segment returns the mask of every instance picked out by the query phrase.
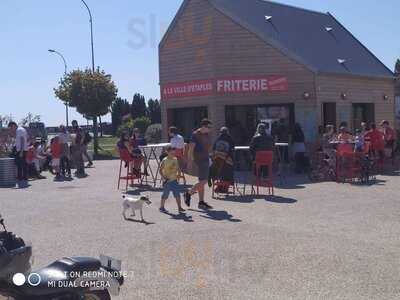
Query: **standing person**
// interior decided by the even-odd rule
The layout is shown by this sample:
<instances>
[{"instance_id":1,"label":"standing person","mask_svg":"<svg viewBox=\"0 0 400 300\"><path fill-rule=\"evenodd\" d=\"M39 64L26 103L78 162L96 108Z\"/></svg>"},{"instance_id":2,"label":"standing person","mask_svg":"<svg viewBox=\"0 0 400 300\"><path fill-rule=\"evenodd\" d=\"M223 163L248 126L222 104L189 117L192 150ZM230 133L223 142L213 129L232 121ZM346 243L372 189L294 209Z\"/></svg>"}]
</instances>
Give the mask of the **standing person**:
<instances>
[{"instance_id":1,"label":"standing person","mask_svg":"<svg viewBox=\"0 0 400 300\"><path fill-rule=\"evenodd\" d=\"M394 129L390 127L390 125L388 121L385 120L381 122L381 125L384 137L385 147L385 152L387 152L388 157L393 157L393 153L395 149L396 134Z\"/></svg>"},{"instance_id":2,"label":"standing person","mask_svg":"<svg viewBox=\"0 0 400 300\"><path fill-rule=\"evenodd\" d=\"M294 155L295 163L295 171L296 173L300 173L305 170L308 166L306 159L305 152L306 154L305 140L305 136L300 124L296 123L294 127L292 138L292 147Z\"/></svg>"},{"instance_id":3,"label":"standing person","mask_svg":"<svg viewBox=\"0 0 400 300\"><path fill-rule=\"evenodd\" d=\"M51 150L52 162L51 162L53 170L54 171L56 175L55 180L57 181L62 180L60 164L62 152L62 145L59 136L55 136L51 141L50 150Z\"/></svg>"},{"instance_id":4,"label":"standing person","mask_svg":"<svg viewBox=\"0 0 400 300\"><path fill-rule=\"evenodd\" d=\"M204 201L205 193L205 185L207 184L209 175L210 160L209 155L211 151L212 147L211 134L210 136L211 128L211 121L207 119L203 119L201 122L201 127L193 132L190 144L189 145L189 153L188 155L189 159L193 161L197 167L198 173L198 182L192 189L185 192L185 204L190 207L191 196L198 192L199 195L199 201L198 205L199 209L212 209L212 207Z\"/></svg>"},{"instance_id":5,"label":"standing person","mask_svg":"<svg viewBox=\"0 0 400 300\"><path fill-rule=\"evenodd\" d=\"M88 131L86 131L85 133L84 131L84 136L82 145L83 147L83 155L87 160L88 161L87 168L89 168L93 166L93 162L89 154L88 153L88 147L92 140L92 137Z\"/></svg>"},{"instance_id":6,"label":"standing person","mask_svg":"<svg viewBox=\"0 0 400 300\"><path fill-rule=\"evenodd\" d=\"M180 172L179 164L177 159L175 156L175 149L170 146L166 148L167 156L162 161L160 167L160 173L164 182L163 187L163 193L161 198L161 202L160 211L162 212L166 212L165 203L168 198L170 193L172 192L174 197L175 197L178 208L179 213L186 211L182 208L181 204L180 187L177 179Z\"/></svg>"},{"instance_id":7,"label":"standing person","mask_svg":"<svg viewBox=\"0 0 400 300\"><path fill-rule=\"evenodd\" d=\"M371 150L375 156L379 157L380 162L383 162L384 156L385 143L384 138L384 134L380 131L377 128L375 123L370 124L371 130L365 135L364 139L370 141L371 145Z\"/></svg>"},{"instance_id":8,"label":"standing person","mask_svg":"<svg viewBox=\"0 0 400 300\"><path fill-rule=\"evenodd\" d=\"M369 126L368 123L364 122L362 122L361 125L361 132L364 136L369 130Z\"/></svg>"},{"instance_id":9,"label":"standing person","mask_svg":"<svg viewBox=\"0 0 400 300\"><path fill-rule=\"evenodd\" d=\"M15 136L15 162L17 166L17 178L18 182L17 183L19 187L24 187L28 186L28 166L26 161L26 157L28 149L28 134L25 128L19 126L14 122L10 122L8 125L12 135Z\"/></svg>"},{"instance_id":10,"label":"standing person","mask_svg":"<svg viewBox=\"0 0 400 300\"><path fill-rule=\"evenodd\" d=\"M70 143L70 135L64 125L60 125L59 130L59 135L58 133L59 140L61 147L61 152L60 163L61 173L64 177L68 176L70 179L71 175L70 154L69 141Z\"/></svg>"},{"instance_id":11,"label":"standing person","mask_svg":"<svg viewBox=\"0 0 400 300\"><path fill-rule=\"evenodd\" d=\"M73 131L73 135L71 149L73 161L76 169L75 175L78 177L86 177L87 175L85 172L85 168L83 158L83 149L84 151L83 142L83 137L84 139L83 133L76 120L72 120Z\"/></svg>"},{"instance_id":12,"label":"standing person","mask_svg":"<svg viewBox=\"0 0 400 300\"><path fill-rule=\"evenodd\" d=\"M285 119L280 119L279 123L276 130L276 138L275 142L282 143L290 143L289 130L285 123ZM278 150L280 153L280 157L283 161L285 164L289 164L289 148L287 147L279 147Z\"/></svg>"}]
</instances>

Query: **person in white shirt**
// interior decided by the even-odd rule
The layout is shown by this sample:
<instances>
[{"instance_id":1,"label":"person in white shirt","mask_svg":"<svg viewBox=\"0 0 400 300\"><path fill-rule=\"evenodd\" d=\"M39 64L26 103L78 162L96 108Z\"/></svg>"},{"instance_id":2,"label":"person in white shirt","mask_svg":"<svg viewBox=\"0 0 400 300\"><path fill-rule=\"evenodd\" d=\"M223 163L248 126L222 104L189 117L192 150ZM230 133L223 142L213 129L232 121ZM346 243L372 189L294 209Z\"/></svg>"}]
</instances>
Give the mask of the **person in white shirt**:
<instances>
[{"instance_id":1,"label":"person in white shirt","mask_svg":"<svg viewBox=\"0 0 400 300\"><path fill-rule=\"evenodd\" d=\"M17 167L17 178L19 186L23 185L27 185L28 177L28 166L26 160L26 155L29 147L28 142L28 134L25 128L19 126L14 122L10 122L8 125L9 130L10 130L12 135L15 136L15 153L16 155L15 160Z\"/></svg>"},{"instance_id":2,"label":"person in white shirt","mask_svg":"<svg viewBox=\"0 0 400 300\"><path fill-rule=\"evenodd\" d=\"M175 149L175 154L178 160L181 170L185 170L186 168L186 161L184 155L184 151L185 145L184 138L178 133L178 129L175 127L170 127L169 130L170 142L170 146Z\"/></svg>"},{"instance_id":3,"label":"person in white shirt","mask_svg":"<svg viewBox=\"0 0 400 300\"><path fill-rule=\"evenodd\" d=\"M185 146L184 138L179 134L178 133L178 129L175 127L170 127L169 129L170 143L172 148L183 150Z\"/></svg>"}]
</instances>

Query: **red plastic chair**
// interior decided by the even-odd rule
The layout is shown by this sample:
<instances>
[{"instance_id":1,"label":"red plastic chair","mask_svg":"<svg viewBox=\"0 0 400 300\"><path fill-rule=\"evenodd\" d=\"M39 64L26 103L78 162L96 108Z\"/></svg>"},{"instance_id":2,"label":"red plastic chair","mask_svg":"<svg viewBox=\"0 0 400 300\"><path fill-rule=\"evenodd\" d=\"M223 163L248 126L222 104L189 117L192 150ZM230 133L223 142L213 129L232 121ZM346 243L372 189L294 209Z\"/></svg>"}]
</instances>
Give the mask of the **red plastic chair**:
<instances>
[{"instance_id":1,"label":"red plastic chair","mask_svg":"<svg viewBox=\"0 0 400 300\"><path fill-rule=\"evenodd\" d=\"M337 150L337 164L336 173L338 182L344 182L347 180L353 181L361 172L361 167L360 163L361 155L365 155L362 153L358 153L354 152L354 144L339 144Z\"/></svg>"},{"instance_id":2,"label":"red plastic chair","mask_svg":"<svg viewBox=\"0 0 400 300\"><path fill-rule=\"evenodd\" d=\"M254 164L254 168L256 179L255 177L256 189L257 195L259 195L259 188L262 187L267 187L268 189L268 194L273 196L274 194L273 176L272 172L273 160L273 152L271 151L258 151L257 153L256 151L256 156ZM261 170L262 167L266 167L268 170L268 177L264 178L262 177ZM252 192L254 192L254 184L253 182L252 188Z\"/></svg>"},{"instance_id":3,"label":"red plastic chair","mask_svg":"<svg viewBox=\"0 0 400 300\"><path fill-rule=\"evenodd\" d=\"M136 180L141 181L141 176L133 173L133 165L135 161L135 160L131 155L127 149L120 149L119 153L120 155L120 165L118 181L118 189L120 188L120 184L121 180L125 180L126 182L126 189L127 191L129 182L130 180L132 185L133 184L135 179ZM123 164L126 169L126 175L123 175Z\"/></svg>"},{"instance_id":4,"label":"red plastic chair","mask_svg":"<svg viewBox=\"0 0 400 300\"><path fill-rule=\"evenodd\" d=\"M179 162L183 161L185 160L184 153L184 149L175 149L175 155L177 158ZM186 185L186 178L184 173L182 169L181 168L177 178L178 182L182 179L185 185Z\"/></svg>"}]
</instances>

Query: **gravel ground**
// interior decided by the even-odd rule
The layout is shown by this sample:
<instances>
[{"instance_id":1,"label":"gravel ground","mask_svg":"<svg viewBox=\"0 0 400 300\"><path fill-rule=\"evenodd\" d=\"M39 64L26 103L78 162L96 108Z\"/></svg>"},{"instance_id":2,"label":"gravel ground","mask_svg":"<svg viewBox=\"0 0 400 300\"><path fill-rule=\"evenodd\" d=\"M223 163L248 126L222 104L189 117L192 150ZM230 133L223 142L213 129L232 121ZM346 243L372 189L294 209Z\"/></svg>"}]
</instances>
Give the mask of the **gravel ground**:
<instances>
[{"instance_id":1,"label":"gravel ground","mask_svg":"<svg viewBox=\"0 0 400 300\"><path fill-rule=\"evenodd\" d=\"M149 194L154 204L144 210L147 225L137 222L124 221L121 215L121 192L116 189L117 161L96 162L96 167L87 171L91 175L85 179L62 183L53 182L51 178L33 183L27 190L0 189L0 212L5 216L8 227L34 244L35 268L41 267L60 257L77 255L96 256L103 253L122 260L124 270L130 273L119 299L374 299L398 299L400 295L400 257L399 246L400 214L399 177L380 177L377 184L370 186L356 186L331 183L307 184L299 177L290 178L289 183L275 191L278 197L230 197L224 200L209 200L215 209L206 213L194 207L183 216L178 216L173 199L168 204L169 215L158 212L160 191L132 190L133 194Z\"/></svg>"}]
</instances>

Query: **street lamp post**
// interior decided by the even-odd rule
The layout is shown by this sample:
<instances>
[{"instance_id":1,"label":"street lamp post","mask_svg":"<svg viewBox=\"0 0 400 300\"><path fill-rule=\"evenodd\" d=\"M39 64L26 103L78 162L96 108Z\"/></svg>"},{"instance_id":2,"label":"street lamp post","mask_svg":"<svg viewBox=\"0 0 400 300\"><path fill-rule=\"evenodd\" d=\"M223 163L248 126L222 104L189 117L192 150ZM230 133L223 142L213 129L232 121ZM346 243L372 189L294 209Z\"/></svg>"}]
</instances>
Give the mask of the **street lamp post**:
<instances>
[{"instance_id":1,"label":"street lamp post","mask_svg":"<svg viewBox=\"0 0 400 300\"><path fill-rule=\"evenodd\" d=\"M51 53L53 53L61 57L63 61L64 65L64 75L68 74L67 73L67 64L65 59L63 55L59 52L55 50L51 49L47 50ZM66 101L65 105L66 109L66 125L68 129L69 123L69 115L68 108L68 104Z\"/></svg>"},{"instance_id":2,"label":"street lamp post","mask_svg":"<svg viewBox=\"0 0 400 300\"><path fill-rule=\"evenodd\" d=\"M93 19L91 11L85 0L81 0L82 4L83 3L87 10L89 15L90 28L91 36L91 45L92 63L92 72L94 75L95 71L95 65L94 50L94 46L93 27ZM93 124L95 128L94 129L95 137L97 134L97 117L94 117L93 120ZM101 117L100 119L100 127L101 125ZM96 146L94 147L97 148ZM96 144L96 140L95 143Z\"/></svg>"},{"instance_id":3,"label":"street lamp post","mask_svg":"<svg viewBox=\"0 0 400 300\"><path fill-rule=\"evenodd\" d=\"M91 38L91 44L92 62L92 68L93 74L95 71L95 67L94 50L94 46L93 29L93 20L91 11L89 7L85 1L83 0L81 0L82 2L85 6L86 7L89 14L90 19L89 20L90 24Z\"/></svg>"}]
</instances>

